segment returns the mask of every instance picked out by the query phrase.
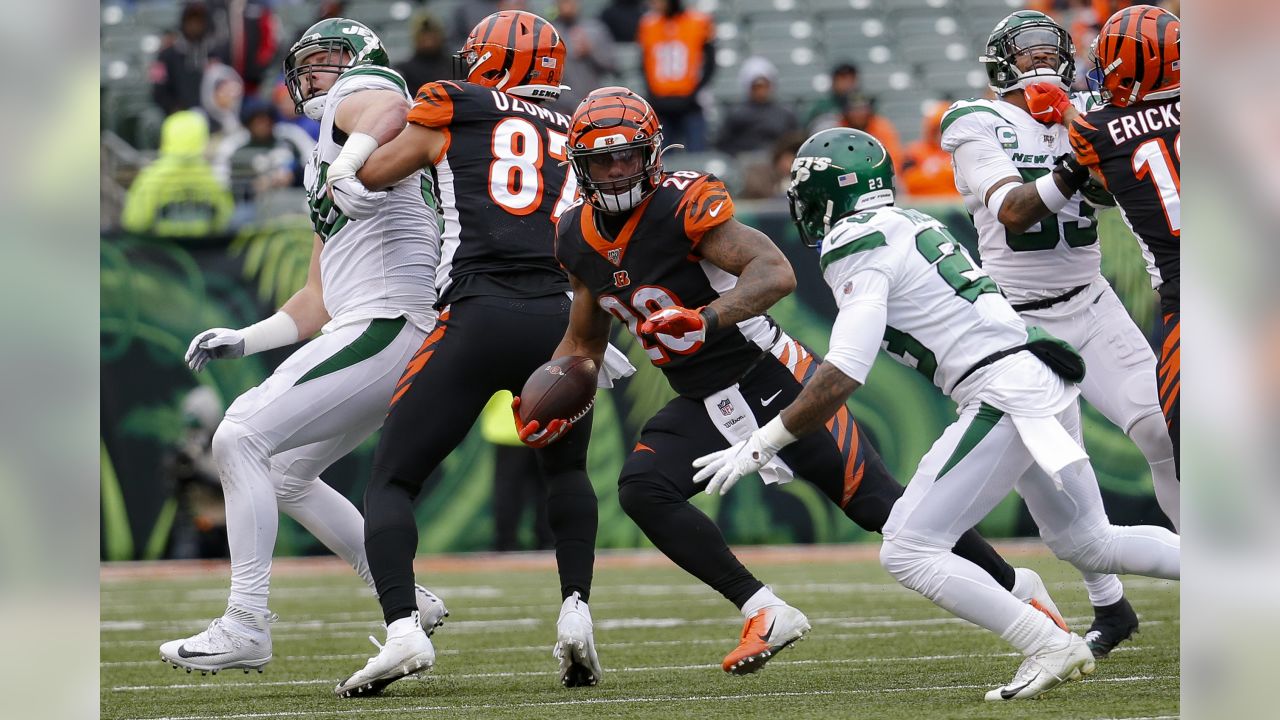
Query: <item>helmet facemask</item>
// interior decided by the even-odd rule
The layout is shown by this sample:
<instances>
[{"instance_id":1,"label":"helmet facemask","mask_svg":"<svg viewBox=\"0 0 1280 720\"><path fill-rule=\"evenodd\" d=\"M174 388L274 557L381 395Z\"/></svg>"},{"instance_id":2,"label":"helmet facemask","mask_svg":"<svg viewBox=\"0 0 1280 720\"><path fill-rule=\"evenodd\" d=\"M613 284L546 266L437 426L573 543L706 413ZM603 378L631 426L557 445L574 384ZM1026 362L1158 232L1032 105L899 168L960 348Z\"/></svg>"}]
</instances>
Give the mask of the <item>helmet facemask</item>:
<instances>
[{"instance_id":1,"label":"helmet facemask","mask_svg":"<svg viewBox=\"0 0 1280 720\"><path fill-rule=\"evenodd\" d=\"M1069 90L1075 78L1074 46L1067 31L1046 17L1043 21L1032 20L1002 33L994 33L980 61L986 64L992 90L999 94L1022 90L1029 84L1048 81L1057 83L1064 89ZM1034 67L1024 70L1019 67L1019 61L1046 51L1056 55L1056 62L1051 61L1048 67Z\"/></svg>"},{"instance_id":2,"label":"helmet facemask","mask_svg":"<svg viewBox=\"0 0 1280 720\"><path fill-rule=\"evenodd\" d=\"M354 55L347 41L331 38L323 38L297 48L285 58L285 84L295 104L295 112L318 120L323 112L328 90L303 90L303 76L331 75L330 88L337 78L353 66Z\"/></svg>"},{"instance_id":3,"label":"helmet facemask","mask_svg":"<svg viewBox=\"0 0 1280 720\"><path fill-rule=\"evenodd\" d=\"M621 213L635 208L656 190L662 171L659 149L662 137L660 133L654 137L617 145L607 144L596 148L570 151L569 156L584 198L595 208L608 213ZM614 168L620 168L624 174L617 177L596 178Z\"/></svg>"}]
</instances>

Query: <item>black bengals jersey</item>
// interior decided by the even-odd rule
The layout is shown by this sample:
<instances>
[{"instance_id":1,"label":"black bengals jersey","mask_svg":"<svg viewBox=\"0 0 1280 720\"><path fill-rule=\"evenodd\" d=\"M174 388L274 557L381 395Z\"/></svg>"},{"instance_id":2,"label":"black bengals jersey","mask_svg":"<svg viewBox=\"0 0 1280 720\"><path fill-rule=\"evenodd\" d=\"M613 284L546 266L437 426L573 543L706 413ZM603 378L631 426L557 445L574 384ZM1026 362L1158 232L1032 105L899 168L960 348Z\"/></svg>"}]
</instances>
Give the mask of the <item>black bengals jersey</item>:
<instances>
[{"instance_id":1,"label":"black bengals jersey","mask_svg":"<svg viewBox=\"0 0 1280 720\"><path fill-rule=\"evenodd\" d=\"M568 291L568 281L554 256L554 220L573 202L577 189L576 178L564 165L569 117L508 94L468 82L439 81L421 86L407 121L442 130L447 137L445 148L434 164L444 226L440 264L436 275L440 307L469 296L488 295L515 298L544 296Z\"/></svg>"},{"instance_id":2,"label":"black bengals jersey","mask_svg":"<svg viewBox=\"0 0 1280 720\"><path fill-rule=\"evenodd\" d=\"M706 232L732 218L735 206L722 182L710 175L685 171L665 174L657 190L630 214L617 237L611 237L600 222L597 210L585 203L573 206L558 220L556 255L565 268L591 290L601 308L621 320L634 335L647 316L670 305L696 309L708 304L735 285L738 278L700 258L698 247ZM700 399L737 382L780 336L780 329L764 314L712 332L702 344L664 335L640 339L652 363L662 371L677 394Z\"/></svg>"},{"instance_id":3,"label":"black bengals jersey","mask_svg":"<svg viewBox=\"0 0 1280 720\"><path fill-rule=\"evenodd\" d=\"M1077 118L1070 126L1070 139L1077 158L1081 163L1100 172L1108 189L1114 196L1125 220L1141 244L1154 284L1158 289L1166 312L1176 310L1178 302L1180 231L1180 101L1176 98L1143 103L1125 108L1102 104Z\"/></svg>"}]
</instances>

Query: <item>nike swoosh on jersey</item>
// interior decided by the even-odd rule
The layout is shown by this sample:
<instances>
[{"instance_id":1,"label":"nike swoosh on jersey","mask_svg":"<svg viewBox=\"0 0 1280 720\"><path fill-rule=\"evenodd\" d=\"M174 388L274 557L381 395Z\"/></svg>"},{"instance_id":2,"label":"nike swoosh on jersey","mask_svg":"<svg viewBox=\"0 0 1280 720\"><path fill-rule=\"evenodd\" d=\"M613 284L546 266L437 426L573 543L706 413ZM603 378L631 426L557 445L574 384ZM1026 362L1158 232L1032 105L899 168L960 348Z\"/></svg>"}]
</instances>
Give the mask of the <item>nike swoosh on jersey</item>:
<instances>
[{"instance_id":1,"label":"nike swoosh on jersey","mask_svg":"<svg viewBox=\"0 0 1280 720\"><path fill-rule=\"evenodd\" d=\"M709 212L710 217L716 217L720 209L723 204L723 201L716 204Z\"/></svg>"},{"instance_id":2,"label":"nike swoosh on jersey","mask_svg":"<svg viewBox=\"0 0 1280 720\"><path fill-rule=\"evenodd\" d=\"M766 407L776 398L777 398L781 391L781 388L772 395L767 398L762 398L760 402L762 406Z\"/></svg>"}]
</instances>

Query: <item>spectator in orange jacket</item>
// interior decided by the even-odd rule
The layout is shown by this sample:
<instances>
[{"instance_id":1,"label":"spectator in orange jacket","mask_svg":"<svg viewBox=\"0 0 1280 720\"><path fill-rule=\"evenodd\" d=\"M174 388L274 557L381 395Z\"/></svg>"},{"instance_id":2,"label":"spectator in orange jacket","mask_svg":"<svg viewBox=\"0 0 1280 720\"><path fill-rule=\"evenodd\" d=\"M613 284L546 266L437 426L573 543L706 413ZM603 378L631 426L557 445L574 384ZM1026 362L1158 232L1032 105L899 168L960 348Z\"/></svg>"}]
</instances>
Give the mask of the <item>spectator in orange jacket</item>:
<instances>
[{"instance_id":1,"label":"spectator in orange jacket","mask_svg":"<svg viewBox=\"0 0 1280 720\"><path fill-rule=\"evenodd\" d=\"M689 152L701 152L707 147L707 124L697 94L711 80L716 68L714 40L714 24L711 17L699 11L685 8L683 0L650 0L651 11L641 19L636 39L641 49L646 90L645 95L659 118L666 143L681 143Z\"/></svg>"},{"instance_id":2,"label":"spectator in orange jacket","mask_svg":"<svg viewBox=\"0 0 1280 720\"><path fill-rule=\"evenodd\" d=\"M959 196L955 185L951 155L940 147L941 130L939 125L949 103L939 101L924 118L921 139L908 146L901 161L903 185L907 194L915 196Z\"/></svg>"}]
</instances>

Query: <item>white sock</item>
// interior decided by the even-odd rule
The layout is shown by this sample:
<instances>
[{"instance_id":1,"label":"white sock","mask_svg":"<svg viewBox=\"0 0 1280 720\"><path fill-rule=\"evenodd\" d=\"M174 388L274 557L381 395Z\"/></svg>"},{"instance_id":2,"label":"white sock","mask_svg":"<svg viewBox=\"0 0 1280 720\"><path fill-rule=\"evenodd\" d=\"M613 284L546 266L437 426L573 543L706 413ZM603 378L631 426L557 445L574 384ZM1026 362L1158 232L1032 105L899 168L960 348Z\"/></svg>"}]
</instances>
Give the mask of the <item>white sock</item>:
<instances>
[{"instance_id":1,"label":"white sock","mask_svg":"<svg viewBox=\"0 0 1280 720\"><path fill-rule=\"evenodd\" d=\"M272 557L278 529L278 510L270 472L269 453L265 440L249 427L232 421L224 420L215 434L213 448L223 486L228 542L231 559L231 585L229 605L264 614L268 613L268 596Z\"/></svg>"},{"instance_id":2,"label":"white sock","mask_svg":"<svg viewBox=\"0 0 1280 720\"><path fill-rule=\"evenodd\" d=\"M1163 415L1158 412L1139 419L1128 432L1129 436L1142 452L1150 466L1156 498L1161 509L1171 521L1177 531L1180 527L1180 485L1176 469L1174 448Z\"/></svg>"},{"instance_id":3,"label":"white sock","mask_svg":"<svg viewBox=\"0 0 1280 720\"><path fill-rule=\"evenodd\" d=\"M1092 606L1099 607L1113 604L1123 598L1124 594L1123 586L1117 575L1095 573L1082 571L1085 586Z\"/></svg>"},{"instance_id":4,"label":"white sock","mask_svg":"<svg viewBox=\"0 0 1280 720\"><path fill-rule=\"evenodd\" d=\"M1000 635L1025 655L1031 656L1050 646L1057 646L1069 639L1069 634L1060 629L1045 615L1029 605L1024 605L1020 616Z\"/></svg>"},{"instance_id":5,"label":"white sock","mask_svg":"<svg viewBox=\"0 0 1280 720\"><path fill-rule=\"evenodd\" d=\"M364 520L357 508L342 494L319 478L306 481L282 476L277 478L277 499L280 510L298 522L328 548L349 564L372 590L375 584L368 565L364 542Z\"/></svg>"},{"instance_id":6,"label":"white sock","mask_svg":"<svg viewBox=\"0 0 1280 720\"><path fill-rule=\"evenodd\" d=\"M743 605L742 612L745 618L751 618L760 610L764 608L781 606L787 604L776 596L768 586L763 586Z\"/></svg>"}]
</instances>

